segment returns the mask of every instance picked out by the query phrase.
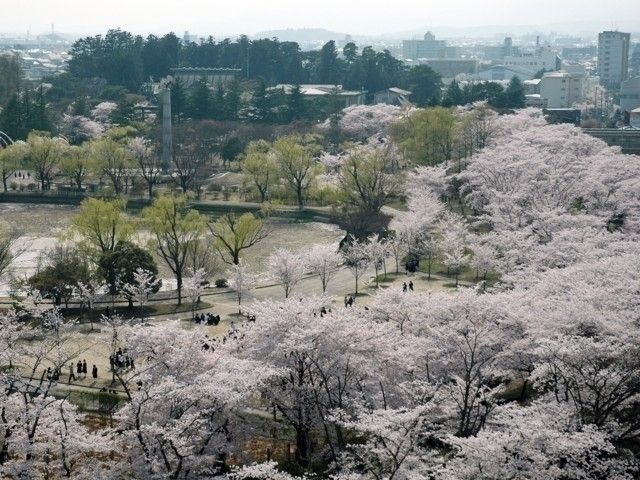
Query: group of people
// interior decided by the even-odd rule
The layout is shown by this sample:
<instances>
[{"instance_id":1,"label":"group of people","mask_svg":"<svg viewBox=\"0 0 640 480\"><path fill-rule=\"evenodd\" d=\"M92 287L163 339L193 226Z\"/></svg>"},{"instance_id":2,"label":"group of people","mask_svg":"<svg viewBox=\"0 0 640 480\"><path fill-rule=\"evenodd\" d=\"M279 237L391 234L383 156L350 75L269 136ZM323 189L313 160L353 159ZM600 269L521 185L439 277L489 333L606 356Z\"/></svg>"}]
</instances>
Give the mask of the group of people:
<instances>
[{"instance_id":1,"label":"group of people","mask_svg":"<svg viewBox=\"0 0 640 480\"><path fill-rule=\"evenodd\" d=\"M352 307L355 301L355 298L352 296L345 296L344 300L344 304L345 308L348 307Z\"/></svg>"},{"instance_id":2,"label":"group of people","mask_svg":"<svg viewBox=\"0 0 640 480\"><path fill-rule=\"evenodd\" d=\"M88 373L86 360L78 360L76 364L70 363L68 366L69 370L68 383L79 380L85 379ZM49 381L59 381L60 377L60 369L48 367L43 374ZM98 370L96 365L93 365L92 370L92 378L97 380L98 374Z\"/></svg>"},{"instance_id":3,"label":"group of people","mask_svg":"<svg viewBox=\"0 0 640 480\"><path fill-rule=\"evenodd\" d=\"M49 367L45 370L44 374L48 380L53 381L58 381L60 376L60 370L57 368L51 369L51 367Z\"/></svg>"},{"instance_id":4,"label":"group of people","mask_svg":"<svg viewBox=\"0 0 640 480\"><path fill-rule=\"evenodd\" d=\"M127 352L123 352L122 349L118 349L118 351L110 355L110 365L111 371L115 371L115 369L135 369L134 360Z\"/></svg>"},{"instance_id":5,"label":"group of people","mask_svg":"<svg viewBox=\"0 0 640 480\"><path fill-rule=\"evenodd\" d=\"M210 313L195 314L194 320L196 324L205 324L209 326L216 326L220 323L221 319L220 315L214 315Z\"/></svg>"},{"instance_id":6,"label":"group of people","mask_svg":"<svg viewBox=\"0 0 640 480\"><path fill-rule=\"evenodd\" d=\"M412 281L411 280L407 286L407 282L403 282L403 291L405 294L408 290L410 291L414 291L414 285Z\"/></svg>"}]
</instances>

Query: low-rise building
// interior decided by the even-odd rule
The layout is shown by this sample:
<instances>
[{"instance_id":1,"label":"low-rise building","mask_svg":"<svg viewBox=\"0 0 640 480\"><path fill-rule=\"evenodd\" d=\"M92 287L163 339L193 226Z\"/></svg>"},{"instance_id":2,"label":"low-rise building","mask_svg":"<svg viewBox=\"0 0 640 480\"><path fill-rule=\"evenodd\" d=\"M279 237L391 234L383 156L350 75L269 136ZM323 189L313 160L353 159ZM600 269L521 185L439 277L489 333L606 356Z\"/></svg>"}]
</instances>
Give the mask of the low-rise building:
<instances>
[{"instance_id":1,"label":"low-rise building","mask_svg":"<svg viewBox=\"0 0 640 480\"><path fill-rule=\"evenodd\" d=\"M636 128L640 129L640 108L636 108L630 112L630 126Z\"/></svg>"},{"instance_id":2,"label":"low-rise building","mask_svg":"<svg viewBox=\"0 0 640 480\"><path fill-rule=\"evenodd\" d=\"M525 106L535 108L545 108L546 106L545 101L539 93L532 94L525 94Z\"/></svg>"},{"instance_id":3,"label":"low-rise building","mask_svg":"<svg viewBox=\"0 0 640 480\"><path fill-rule=\"evenodd\" d=\"M382 91L378 92L374 95L374 103L378 104L381 103L392 105L401 106L408 105L410 102L408 98L412 92L395 87L393 87Z\"/></svg>"},{"instance_id":4,"label":"low-rise building","mask_svg":"<svg viewBox=\"0 0 640 480\"><path fill-rule=\"evenodd\" d=\"M555 71L561 68L562 62L556 53L549 47L543 47L538 49L535 53L523 53L515 55L506 56L503 62L506 67L514 67L534 73L544 70L545 71Z\"/></svg>"},{"instance_id":5,"label":"low-rise building","mask_svg":"<svg viewBox=\"0 0 640 480\"><path fill-rule=\"evenodd\" d=\"M541 79L530 79L532 80L527 80L523 81L523 83L525 91L525 95L531 95L540 94L540 87Z\"/></svg>"},{"instance_id":6,"label":"low-rise building","mask_svg":"<svg viewBox=\"0 0 640 480\"><path fill-rule=\"evenodd\" d=\"M478 70L478 61L474 59L432 59L422 61L419 63L428 65L444 79L454 79L456 76L461 75L476 74Z\"/></svg>"},{"instance_id":7,"label":"low-rise building","mask_svg":"<svg viewBox=\"0 0 640 480\"><path fill-rule=\"evenodd\" d=\"M173 77L180 80L186 88L190 88L194 84L202 79L206 81L209 86L213 88L219 85L225 85L233 81L242 71L241 69L227 68L213 68L191 67L177 67L171 69Z\"/></svg>"},{"instance_id":8,"label":"low-rise building","mask_svg":"<svg viewBox=\"0 0 640 480\"><path fill-rule=\"evenodd\" d=\"M634 77L621 83L620 90L620 108L623 113L628 113L640 107L640 77Z\"/></svg>"},{"instance_id":9,"label":"low-rise building","mask_svg":"<svg viewBox=\"0 0 640 480\"><path fill-rule=\"evenodd\" d=\"M545 73L540 82L540 95L544 100L546 108L570 108L574 105L584 101L584 78L582 75L569 73L564 71Z\"/></svg>"},{"instance_id":10,"label":"low-rise building","mask_svg":"<svg viewBox=\"0 0 640 480\"><path fill-rule=\"evenodd\" d=\"M310 98L328 98L333 95L337 98L340 103L344 108L355 105L364 105L366 102L367 91L354 91L344 90L342 85L303 84L299 86L301 94L305 97ZM270 88L271 91L280 90L286 95L290 94L296 86L289 84L281 84Z\"/></svg>"},{"instance_id":11,"label":"low-rise building","mask_svg":"<svg viewBox=\"0 0 640 480\"><path fill-rule=\"evenodd\" d=\"M511 67L503 65L495 65L481 71L470 77L473 79L483 81L508 81L517 76L521 81L530 80L535 76L534 72L516 67Z\"/></svg>"}]
</instances>

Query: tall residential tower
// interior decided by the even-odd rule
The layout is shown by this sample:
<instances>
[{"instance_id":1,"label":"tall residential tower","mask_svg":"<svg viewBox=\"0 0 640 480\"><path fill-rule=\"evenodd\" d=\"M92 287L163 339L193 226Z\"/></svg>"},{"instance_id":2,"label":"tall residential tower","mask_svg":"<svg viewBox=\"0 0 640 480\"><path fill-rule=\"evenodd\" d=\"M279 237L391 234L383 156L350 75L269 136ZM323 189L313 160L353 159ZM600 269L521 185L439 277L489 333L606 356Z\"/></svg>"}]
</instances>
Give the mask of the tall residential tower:
<instances>
[{"instance_id":1,"label":"tall residential tower","mask_svg":"<svg viewBox=\"0 0 640 480\"><path fill-rule=\"evenodd\" d=\"M618 89L622 81L628 79L629 71L629 62L630 34L616 31L606 31L599 34L598 55L598 71L600 78L600 84L611 89Z\"/></svg>"}]
</instances>

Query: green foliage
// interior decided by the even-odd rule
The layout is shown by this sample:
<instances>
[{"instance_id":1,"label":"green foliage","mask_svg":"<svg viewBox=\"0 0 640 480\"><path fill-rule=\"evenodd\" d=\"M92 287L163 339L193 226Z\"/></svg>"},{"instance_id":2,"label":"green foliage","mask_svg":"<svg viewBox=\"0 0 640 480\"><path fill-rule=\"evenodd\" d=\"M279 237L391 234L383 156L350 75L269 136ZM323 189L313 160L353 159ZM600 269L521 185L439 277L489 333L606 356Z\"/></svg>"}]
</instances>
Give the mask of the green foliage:
<instances>
[{"instance_id":1,"label":"green foliage","mask_svg":"<svg viewBox=\"0 0 640 480\"><path fill-rule=\"evenodd\" d=\"M176 280L178 295L178 304L182 304L182 289L184 276L187 268L192 244L200 239L206 228L206 219L196 211L188 207L187 198L183 196L164 196L156 199L151 206L143 209L143 220L153 236L152 244L165 263L173 273Z\"/></svg>"},{"instance_id":2,"label":"green foliage","mask_svg":"<svg viewBox=\"0 0 640 480\"><path fill-rule=\"evenodd\" d=\"M442 83L441 76L427 65L421 65L413 67L409 70L402 80L401 86L412 92L411 99L417 106L422 107L437 105L440 101L441 97Z\"/></svg>"},{"instance_id":3,"label":"green foliage","mask_svg":"<svg viewBox=\"0 0 640 480\"><path fill-rule=\"evenodd\" d=\"M34 171L36 180L40 182L41 191L49 190L54 171L58 165L69 146L62 140L57 138L53 138L33 132L27 137L27 142L29 149L29 154L27 158L27 164L28 168Z\"/></svg>"},{"instance_id":4,"label":"green foliage","mask_svg":"<svg viewBox=\"0 0 640 480\"><path fill-rule=\"evenodd\" d=\"M202 78L196 82L192 88L189 98L189 115L195 119L201 119L210 118L212 109L212 101L211 92L209 86L204 78Z\"/></svg>"},{"instance_id":5,"label":"green foliage","mask_svg":"<svg viewBox=\"0 0 640 480\"><path fill-rule=\"evenodd\" d=\"M309 189L312 185L317 175L321 172L322 168L320 164L315 160L314 155L317 154L320 147L312 137L282 137L274 142L272 151L273 151L280 174L296 197L299 208L303 208Z\"/></svg>"},{"instance_id":6,"label":"green foliage","mask_svg":"<svg viewBox=\"0 0 640 480\"><path fill-rule=\"evenodd\" d=\"M375 215L379 213L390 197L395 192L398 185L397 180L397 175L392 172L391 160L386 153L380 149L372 149L361 148L352 150L341 168L340 179L340 187L344 203L348 206L355 208L361 212Z\"/></svg>"},{"instance_id":7,"label":"green foliage","mask_svg":"<svg viewBox=\"0 0 640 480\"><path fill-rule=\"evenodd\" d=\"M243 251L260 242L266 235L264 228L264 221L250 213L246 213L240 216L230 213L222 216L215 222L211 228L214 238L214 246L221 258L224 262L233 265L238 265L240 261L240 256Z\"/></svg>"},{"instance_id":8,"label":"green foliage","mask_svg":"<svg viewBox=\"0 0 640 480\"><path fill-rule=\"evenodd\" d=\"M30 287L37 291L45 298L52 299L56 305L60 305L63 301L67 304L80 283L88 284L90 279L90 272L86 257L81 254L81 252L74 248L66 246L59 246L48 252L45 259L46 265L29 278L28 283Z\"/></svg>"},{"instance_id":9,"label":"green foliage","mask_svg":"<svg viewBox=\"0 0 640 480\"><path fill-rule=\"evenodd\" d=\"M92 198L88 198L81 203L80 212L73 217L71 233L80 237L80 246L87 255L97 263L103 253L113 251L118 244L129 240L134 232L133 224L126 217L124 212L125 201L120 199L109 201Z\"/></svg>"},{"instance_id":10,"label":"green foliage","mask_svg":"<svg viewBox=\"0 0 640 480\"><path fill-rule=\"evenodd\" d=\"M510 81L509 84L504 93L504 107L507 108L517 109L525 107L525 90L523 84L518 77L514 76Z\"/></svg>"},{"instance_id":11,"label":"green foliage","mask_svg":"<svg viewBox=\"0 0 640 480\"><path fill-rule=\"evenodd\" d=\"M94 37L87 37L76 41L70 50L71 59L69 63L69 72L76 76L87 78L100 77L105 79L110 85L119 85L125 87L131 91L138 91L145 76L142 53L144 42L141 36L135 36L128 32L116 29L109 30L105 36L98 35Z\"/></svg>"},{"instance_id":12,"label":"green foliage","mask_svg":"<svg viewBox=\"0 0 640 480\"><path fill-rule=\"evenodd\" d=\"M436 107L417 111L394 126L392 133L394 138L405 152L409 159L417 165L437 165L453 158L459 124L453 110L441 107Z\"/></svg>"},{"instance_id":13,"label":"green foliage","mask_svg":"<svg viewBox=\"0 0 640 480\"><path fill-rule=\"evenodd\" d=\"M20 89L22 81L22 71L19 57L16 55L0 55L0 107L4 107L14 95L18 93Z\"/></svg>"},{"instance_id":14,"label":"green foliage","mask_svg":"<svg viewBox=\"0 0 640 480\"><path fill-rule=\"evenodd\" d=\"M121 293L122 289L125 284L135 284L134 274L138 268L145 270L155 277L158 273L158 267L153 257L149 252L138 246L128 241L124 241L117 244L113 250L103 252L98 261L98 275L104 280L111 295L117 295ZM153 293L157 292L161 285L160 281L154 283Z\"/></svg>"},{"instance_id":15,"label":"green foliage","mask_svg":"<svg viewBox=\"0 0 640 480\"><path fill-rule=\"evenodd\" d=\"M259 141L257 142L251 142L247 147L246 152L241 162L241 167L245 182L258 190L261 202L265 202L269 195L269 191L271 186L278 181L278 169L274 157L270 152L270 144L265 141Z\"/></svg>"},{"instance_id":16,"label":"green foliage","mask_svg":"<svg viewBox=\"0 0 640 480\"><path fill-rule=\"evenodd\" d=\"M49 132L52 128L51 115L45 99L43 87L40 87L35 91L27 89L21 92L16 92L11 95L8 100L6 106L0 113L0 129L10 136L13 140L26 139L29 133L33 131Z\"/></svg>"},{"instance_id":17,"label":"green foliage","mask_svg":"<svg viewBox=\"0 0 640 480\"><path fill-rule=\"evenodd\" d=\"M4 192L8 191L8 187L7 182L11 175L12 175L24 165L24 162L28 155L29 151L27 144L23 142L16 142L0 150L0 178L1 176Z\"/></svg>"}]
</instances>

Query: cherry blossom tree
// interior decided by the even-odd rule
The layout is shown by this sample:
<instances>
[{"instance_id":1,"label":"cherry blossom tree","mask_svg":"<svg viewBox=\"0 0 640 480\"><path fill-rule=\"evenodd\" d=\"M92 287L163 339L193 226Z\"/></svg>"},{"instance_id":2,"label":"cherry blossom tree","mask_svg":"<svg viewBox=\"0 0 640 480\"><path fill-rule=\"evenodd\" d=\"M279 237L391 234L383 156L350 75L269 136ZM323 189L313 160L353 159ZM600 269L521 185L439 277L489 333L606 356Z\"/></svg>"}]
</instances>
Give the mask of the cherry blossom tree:
<instances>
[{"instance_id":1,"label":"cherry blossom tree","mask_svg":"<svg viewBox=\"0 0 640 480\"><path fill-rule=\"evenodd\" d=\"M319 244L311 247L307 255L306 264L307 269L313 274L318 276L320 280L322 288L322 293L325 294L329 282L341 266L343 261L335 246L327 244Z\"/></svg>"},{"instance_id":2,"label":"cherry blossom tree","mask_svg":"<svg viewBox=\"0 0 640 480\"><path fill-rule=\"evenodd\" d=\"M72 338L72 325L64 322L55 307L42 305L41 299L28 299L22 305L31 315L42 321L41 326L32 327L20 320L14 311L0 313L0 344L3 352L0 356L2 371L0 377L0 475L5 478L29 478L64 477L85 478L98 470L102 464L100 457L109 451L100 434L92 432L81 422L82 416L66 397L59 399L53 396L53 390L65 374L64 368L83 351ZM40 337L40 341L33 341L34 336Z\"/></svg>"},{"instance_id":3,"label":"cherry blossom tree","mask_svg":"<svg viewBox=\"0 0 640 480\"><path fill-rule=\"evenodd\" d=\"M263 301L252 306L251 311L257 320L247 324L240 332L240 356L261 361L275 369L278 373L263 389L264 398L275 408L275 418L283 420L295 433L295 461L303 467L308 466L314 456L319 454L312 439L312 432L321 431L329 458L337 459L347 444L347 431L331 413L341 409L345 415L350 415L355 404L360 404L364 396L374 405L383 405L382 397L392 398L393 390L391 383L386 381L387 375L399 377L406 369L396 351L402 344L390 324L371 322L352 309L346 309L324 315L316 315L329 300L321 297L289 299L283 302Z\"/></svg>"},{"instance_id":4,"label":"cherry blossom tree","mask_svg":"<svg viewBox=\"0 0 640 480\"><path fill-rule=\"evenodd\" d=\"M352 139L358 141L364 141L369 138L375 136L382 136L386 134L390 125L400 117L402 113L402 108L385 104L376 104L374 105L356 105L348 107L343 110L339 123L340 130ZM330 127L330 121L328 120L322 124L322 129L328 130Z\"/></svg>"},{"instance_id":5,"label":"cherry blossom tree","mask_svg":"<svg viewBox=\"0 0 640 480\"><path fill-rule=\"evenodd\" d=\"M375 273L376 288L379 288L379 273L380 269L384 269L385 279L386 277L386 260L388 253L387 242L379 237L378 235L371 235L368 239L365 249L366 254L369 264L374 265Z\"/></svg>"},{"instance_id":6,"label":"cherry blossom tree","mask_svg":"<svg viewBox=\"0 0 640 480\"><path fill-rule=\"evenodd\" d=\"M61 121L60 129L65 138L73 145L79 145L83 143L100 137L104 132L104 126L103 124L83 116L75 115L70 115L64 114Z\"/></svg>"},{"instance_id":7,"label":"cherry blossom tree","mask_svg":"<svg viewBox=\"0 0 640 480\"><path fill-rule=\"evenodd\" d=\"M511 405L499 407L486 429L474 437L450 439L458 452L453 461L447 465L445 478L467 479L526 478L535 480L575 478L603 478L621 480L633 478L632 470L624 459L614 460L615 448L608 438L606 433L593 427L581 428L567 408L544 399L524 408Z\"/></svg>"},{"instance_id":8,"label":"cherry blossom tree","mask_svg":"<svg viewBox=\"0 0 640 480\"><path fill-rule=\"evenodd\" d=\"M451 213L444 218L440 227L441 232L440 247L443 254L443 262L449 272L454 274L455 278L455 286L458 287L459 281L459 275L469 262L469 256L466 252L467 244L467 231L461 220Z\"/></svg>"},{"instance_id":9,"label":"cherry blossom tree","mask_svg":"<svg viewBox=\"0 0 640 480\"><path fill-rule=\"evenodd\" d=\"M138 267L133 274L133 282L125 284L119 290L123 292L124 296L131 301L135 300L139 308L141 321L144 322L145 316L144 308L148 303L150 295L158 291L161 281L151 272Z\"/></svg>"},{"instance_id":10,"label":"cherry blossom tree","mask_svg":"<svg viewBox=\"0 0 640 480\"><path fill-rule=\"evenodd\" d=\"M130 140L127 145L128 152L130 156L136 164L139 170L140 174L147 184L149 198L153 198L153 188L160 180L162 172L160 159L153 148L148 141L142 137L137 137Z\"/></svg>"},{"instance_id":11,"label":"cherry blossom tree","mask_svg":"<svg viewBox=\"0 0 640 480\"><path fill-rule=\"evenodd\" d=\"M302 278L305 272L306 264L305 256L300 252L295 252L285 249L278 249L268 257L268 270L272 278L282 285L284 289L285 298L289 298L292 291Z\"/></svg>"},{"instance_id":12,"label":"cherry blossom tree","mask_svg":"<svg viewBox=\"0 0 640 480\"><path fill-rule=\"evenodd\" d=\"M236 358L223 345L208 338L199 330L184 331L177 323L167 323L154 329L138 325L128 332L125 345L129 353L139 359L137 366L136 389L129 389L130 400L118 413L118 429L115 439L125 447L122 451L127 460L120 465L136 476L146 478L201 478L219 475L227 469L227 457L233 453L240 455L241 451L235 449L230 437L242 437L242 410L264 380L270 377L272 371L262 363Z\"/></svg>"},{"instance_id":13,"label":"cherry blossom tree","mask_svg":"<svg viewBox=\"0 0 640 480\"><path fill-rule=\"evenodd\" d=\"M117 104L114 102L105 101L100 103L95 107L91 111L91 115L94 120L99 123L106 126L110 125L112 122L112 117L113 113L117 110Z\"/></svg>"},{"instance_id":14,"label":"cherry blossom tree","mask_svg":"<svg viewBox=\"0 0 640 480\"><path fill-rule=\"evenodd\" d=\"M355 281L355 295L358 294L360 278L365 274L370 262L366 247L366 243L352 236L349 238L349 244L343 249L342 254L345 264L349 269L354 277Z\"/></svg>"},{"instance_id":15,"label":"cherry blossom tree","mask_svg":"<svg viewBox=\"0 0 640 480\"><path fill-rule=\"evenodd\" d=\"M206 274L204 269L199 269L192 272L191 276L186 278L184 283L185 293L191 304L192 320L195 318L195 311L203 293L204 293L206 286Z\"/></svg>"},{"instance_id":16,"label":"cherry blossom tree","mask_svg":"<svg viewBox=\"0 0 640 480\"><path fill-rule=\"evenodd\" d=\"M236 293L238 305L238 314L241 314L241 303L242 299L248 292L254 288L256 284L256 280L255 276L251 274L241 261L237 265L233 265L229 275L229 285Z\"/></svg>"}]
</instances>

